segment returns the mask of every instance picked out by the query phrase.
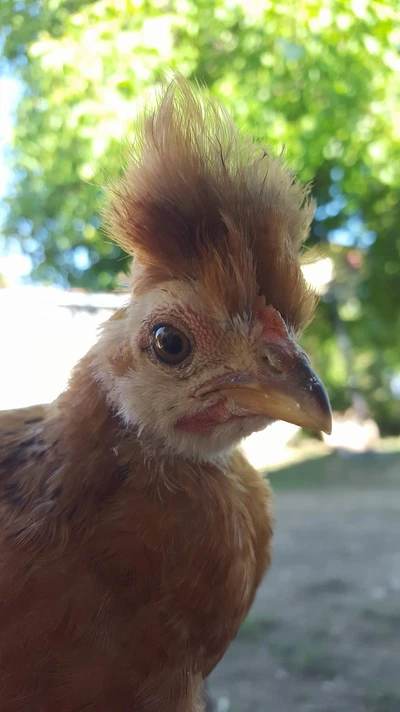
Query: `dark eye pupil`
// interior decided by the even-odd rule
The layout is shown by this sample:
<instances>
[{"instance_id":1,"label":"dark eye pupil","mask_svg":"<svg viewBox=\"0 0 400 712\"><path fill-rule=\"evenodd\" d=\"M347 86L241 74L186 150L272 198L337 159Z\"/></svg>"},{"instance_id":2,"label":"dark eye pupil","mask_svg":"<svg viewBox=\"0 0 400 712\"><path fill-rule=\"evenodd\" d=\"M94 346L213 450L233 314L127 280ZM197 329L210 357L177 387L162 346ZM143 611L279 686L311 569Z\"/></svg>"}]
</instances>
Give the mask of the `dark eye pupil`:
<instances>
[{"instance_id":1,"label":"dark eye pupil","mask_svg":"<svg viewBox=\"0 0 400 712\"><path fill-rule=\"evenodd\" d=\"M160 360L171 365L177 365L185 360L189 355L191 351L191 345L187 335L171 325L164 325L157 327L153 333L153 344L154 352Z\"/></svg>"},{"instance_id":2,"label":"dark eye pupil","mask_svg":"<svg viewBox=\"0 0 400 712\"><path fill-rule=\"evenodd\" d=\"M169 333L165 331L166 330L162 328L157 331L156 337L160 348L161 348L166 352L171 355L177 355L181 352L183 348L183 344L182 339L178 334L174 333Z\"/></svg>"}]
</instances>

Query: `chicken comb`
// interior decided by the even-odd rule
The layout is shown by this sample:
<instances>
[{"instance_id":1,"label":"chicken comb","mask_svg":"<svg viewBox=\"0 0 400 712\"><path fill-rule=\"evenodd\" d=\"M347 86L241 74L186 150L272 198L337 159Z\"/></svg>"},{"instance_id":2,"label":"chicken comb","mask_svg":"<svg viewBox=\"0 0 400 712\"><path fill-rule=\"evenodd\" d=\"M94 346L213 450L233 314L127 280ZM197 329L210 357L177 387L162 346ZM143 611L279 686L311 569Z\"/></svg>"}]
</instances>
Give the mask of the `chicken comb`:
<instances>
[{"instance_id":1,"label":"chicken comb","mask_svg":"<svg viewBox=\"0 0 400 712\"><path fill-rule=\"evenodd\" d=\"M230 313L251 312L258 293L278 310L288 325L296 331L301 330L312 317L316 303L315 295L305 282L300 267L299 251L307 235L314 212L314 203L309 198L309 189L301 185L284 163L283 156L274 156L269 149L256 143L238 130L229 114L207 90L193 86L179 74L156 92L155 104L146 107L136 124L135 137L128 153L126 167L121 178L109 187L109 200L104 216L109 234L127 253L133 255L145 269L140 288L147 289L156 283L171 279L194 280L203 284L214 301L219 301Z\"/></svg>"}]
</instances>

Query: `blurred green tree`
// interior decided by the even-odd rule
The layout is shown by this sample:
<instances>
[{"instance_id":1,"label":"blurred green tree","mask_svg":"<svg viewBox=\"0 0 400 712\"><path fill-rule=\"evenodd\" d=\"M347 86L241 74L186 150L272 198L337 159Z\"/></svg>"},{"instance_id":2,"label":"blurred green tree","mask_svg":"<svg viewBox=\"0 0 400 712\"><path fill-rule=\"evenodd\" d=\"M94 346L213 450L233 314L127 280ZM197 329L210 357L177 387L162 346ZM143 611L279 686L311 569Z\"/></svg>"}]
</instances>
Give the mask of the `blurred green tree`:
<instances>
[{"instance_id":1,"label":"blurred green tree","mask_svg":"<svg viewBox=\"0 0 400 712\"><path fill-rule=\"evenodd\" d=\"M105 175L115 176L121 164L121 140L130 137L139 97L158 81L164 69L172 68L206 83L232 112L241 127L278 150L286 144L288 160L304 181L312 180L318 207L311 240L334 262L336 277L305 340L323 377L327 380L336 408L348 406L352 389L361 389L384 431L398 431L400 423L400 400L390 396L390 384L400 371L400 142L399 77L400 7L397 0L305 0L301 2L258 0L4 0L0 9L5 61L20 78L25 92L19 105L11 162L14 178L8 201L9 213L5 228L6 239L17 239L32 261L34 279L98 289L111 289L125 264L124 255L99 232L99 207Z\"/></svg>"}]
</instances>

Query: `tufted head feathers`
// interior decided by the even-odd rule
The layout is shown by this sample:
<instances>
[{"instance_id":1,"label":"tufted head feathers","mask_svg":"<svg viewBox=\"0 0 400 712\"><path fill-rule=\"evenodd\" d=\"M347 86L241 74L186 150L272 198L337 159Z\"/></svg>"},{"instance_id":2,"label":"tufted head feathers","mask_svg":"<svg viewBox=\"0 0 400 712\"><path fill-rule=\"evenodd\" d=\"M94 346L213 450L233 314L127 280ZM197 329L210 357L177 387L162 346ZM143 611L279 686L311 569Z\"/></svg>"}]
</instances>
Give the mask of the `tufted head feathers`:
<instances>
[{"instance_id":1,"label":"tufted head feathers","mask_svg":"<svg viewBox=\"0 0 400 712\"><path fill-rule=\"evenodd\" d=\"M217 100L204 91L192 88L182 76L176 78L159 93L155 108L147 109L137 123L135 138L124 174L111 188L106 220L110 234L144 269L135 290L144 291L155 284L174 279L200 282L205 293L214 304L219 303L231 314L249 314L260 296L279 311L290 329L301 331L313 316L316 298L304 281L300 267L299 250L308 233L314 210L306 189L297 182L281 157L275 157L266 149L240 133L229 115Z\"/></svg>"}]
</instances>

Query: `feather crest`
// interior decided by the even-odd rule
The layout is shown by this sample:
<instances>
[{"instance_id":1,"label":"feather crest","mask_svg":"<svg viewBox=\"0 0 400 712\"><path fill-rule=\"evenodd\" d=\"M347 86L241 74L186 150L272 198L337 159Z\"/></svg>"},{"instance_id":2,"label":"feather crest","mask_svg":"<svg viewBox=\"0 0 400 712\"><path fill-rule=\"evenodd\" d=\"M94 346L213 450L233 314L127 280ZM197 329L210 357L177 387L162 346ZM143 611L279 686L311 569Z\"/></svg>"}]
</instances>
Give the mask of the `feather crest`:
<instances>
[{"instance_id":1,"label":"feather crest","mask_svg":"<svg viewBox=\"0 0 400 712\"><path fill-rule=\"evenodd\" d=\"M299 332L312 318L316 302L315 296L304 281L300 266L299 250L307 236L314 211L314 203L309 197L309 188L301 185L284 163L282 156L274 156L269 150L240 133L227 111L207 92L191 86L187 80L178 75L160 90L154 107L147 107L137 123L134 143L130 149L126 168L121 179L111 186L105 221L111 236L146 269L140 286L144 289L167 279L201 280L214 300L221 302L231 313L249 313L259 293L280 312L290 327Z\"/></svg>"}]
</instances>

